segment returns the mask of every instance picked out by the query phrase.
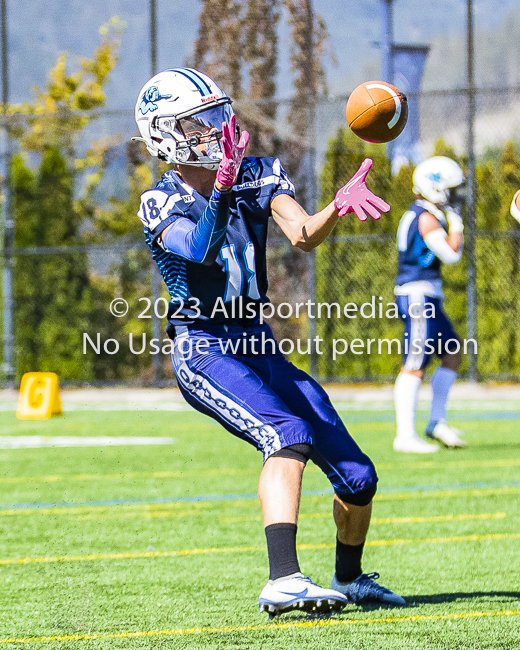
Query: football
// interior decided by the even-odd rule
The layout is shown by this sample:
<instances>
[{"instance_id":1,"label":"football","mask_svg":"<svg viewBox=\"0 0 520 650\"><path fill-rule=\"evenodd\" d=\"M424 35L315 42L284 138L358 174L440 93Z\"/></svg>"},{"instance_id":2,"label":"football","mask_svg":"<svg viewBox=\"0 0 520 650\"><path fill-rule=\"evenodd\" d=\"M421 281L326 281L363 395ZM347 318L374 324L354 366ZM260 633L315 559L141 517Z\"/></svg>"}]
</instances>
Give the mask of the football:
<instances>
[{"instance_id":1,"label":"football","mask_svg":"<svg viewBox=\"0 0 520 650\"><path fill-rule=\"evenodd\" d=\"M347 124L357 136L366 141L376 143L384 143L395 140L403 130L407 122L408 114L408 106L406 96L394 86L388 83L380 81L368 81L355 88L348 100L346 108Z\"/></svg>"}]
</instances>

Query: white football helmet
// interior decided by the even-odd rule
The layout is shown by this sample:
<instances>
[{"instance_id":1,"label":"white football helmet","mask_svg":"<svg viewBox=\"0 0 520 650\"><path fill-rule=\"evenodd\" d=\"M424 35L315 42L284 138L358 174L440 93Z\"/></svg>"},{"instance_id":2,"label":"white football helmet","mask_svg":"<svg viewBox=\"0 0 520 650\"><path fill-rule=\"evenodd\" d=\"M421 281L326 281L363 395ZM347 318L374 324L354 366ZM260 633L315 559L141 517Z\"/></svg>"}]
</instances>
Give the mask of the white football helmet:
<instances>
[{"instance_id":1,"label":"white football helmet","mask_svg":"<svg viewBox=\"0 0 520 650\"><path fill-rule=\"evenodd\" d=\"M413 174L413 190L415 194L419 194L432 203L441 205L450 203L450 189L455 188L464 184L465 178L461 167L453 160L444 156L434 156L418 164Z\"/></svg>"},{"instance_id":2,"label":"white football helmet","mask_svg":"<svg viewBox=\"0 0 520 650\"><path fill-rule=\"evenodd\" d=\"M220 141L222 133L222 122L228 122L233 114L230 98L207 75L188 68L176 68L164 71L151 78L140 91L135 109L135 118L142 137L132 139L144 141L149 153L168 163L198 166L213 170L217 169L222 156ZM202 143L206 144L206 154L202 153L196 146Z\"/></svg>"}]
</instances>

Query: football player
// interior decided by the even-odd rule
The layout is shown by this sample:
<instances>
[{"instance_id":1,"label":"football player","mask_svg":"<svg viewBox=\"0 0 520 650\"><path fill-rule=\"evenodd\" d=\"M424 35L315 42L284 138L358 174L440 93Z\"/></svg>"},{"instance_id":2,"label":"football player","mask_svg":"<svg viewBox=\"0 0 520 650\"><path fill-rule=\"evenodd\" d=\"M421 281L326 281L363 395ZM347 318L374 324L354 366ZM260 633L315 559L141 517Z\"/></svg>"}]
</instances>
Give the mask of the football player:
<instances>
[{"instance_id":1,"label":"football player","mask_svg":"<svg viewBox=\"0 0 520 650\"><path fill-rule=\"evenodd\" d=\"M308 215L294 199L294 186L277 158L245 157L249 136L238 127L230 98L207 76L193 69L174 68L155 75L140 91L134 114L143 140L151 155L173 165L153 188L143 193L138 215L144 226L145 237L171 295L168 332L174 343L173 363L179 387L187 402L260 451L264 459L259 485L271 575L259 598L260 609L271 616L294 609L319 612L339 611L348 603L382 602L403 604L405 600L375 582L379 574L362 573L361 559L377 482L375 467L350 436L321 386L283 357L268 325L260 321L261 306L267 302L266 245L269 216L273 218L294 246L309 252L323 241L342 215L354 210L361 219L377 218L390 207L368 190L364 182L372 162L367 159L354 177L337 194L334 202L314 215ZM336 571L330 589L319 587L301 573L295 549L302 474L309 458L325 472L334 489L334 516L337 527Z\"/></svg>"},{"instance_id":2,"label":"football player","mask_svg":"<svg viewBox=\"0 0 520 650\"><path fill-rule=\"evenodd\" d=\"M440 358L441 364L433 373L432 381L433 399L425 436L450 448L464 447L465 443L460 437L460 431L448 426L446 419L446 407L449 393L461 362L460 341L443 307L441 264L455 264L461 259L463 242L463 226L460 210L463 197L464 174L459 165L451 159L443 156L436 156L419 163L413 174L414 192L417 198L401 219L397 235L397 246L399 253L398 273L395 290L399 310L405 324L404 347L404 364L396 381L394 390L397 430L393 445L395 451L413 453L429 453L438 451L439 447L418 436L415 426L415 416L418 393L426 369L434 354Z\"/></svg>"}]
</instances>

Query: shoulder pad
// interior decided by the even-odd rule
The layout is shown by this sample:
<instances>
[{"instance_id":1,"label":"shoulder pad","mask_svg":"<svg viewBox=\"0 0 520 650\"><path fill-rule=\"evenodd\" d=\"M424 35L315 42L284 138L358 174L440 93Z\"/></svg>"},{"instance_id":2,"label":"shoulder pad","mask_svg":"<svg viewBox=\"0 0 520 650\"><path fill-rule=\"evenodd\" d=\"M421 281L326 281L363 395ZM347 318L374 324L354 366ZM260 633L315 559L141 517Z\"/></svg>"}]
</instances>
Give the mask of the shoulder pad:
<instances>
[{"instance_id":1,"label":"shoulder pad","mask_svg":"<svg viewBox=\"0 0 520 650\"><path fill-rule=\"evenodd\" d=\"M141 202L138 215L144 226L153 232L160 224L176 213L182 216L194 199L190 194L181 194L179 191L171 192L160 189L151 189L144 192L141 196Z\"/></svg>"}]
</instances>

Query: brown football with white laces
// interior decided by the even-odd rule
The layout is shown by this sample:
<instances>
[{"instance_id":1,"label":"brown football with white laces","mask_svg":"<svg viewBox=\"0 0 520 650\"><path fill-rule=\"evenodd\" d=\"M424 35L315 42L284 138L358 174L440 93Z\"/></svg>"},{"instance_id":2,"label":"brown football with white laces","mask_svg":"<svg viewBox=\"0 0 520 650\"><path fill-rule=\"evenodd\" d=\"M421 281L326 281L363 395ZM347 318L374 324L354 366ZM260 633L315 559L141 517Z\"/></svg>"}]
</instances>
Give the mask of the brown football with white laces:
<instances>
[{"instance_id":1,"label":"brown football with white laces","mask_svg":"<svg viewBox=\"0 0 520 650\"><path fill-rule=\"evenodd\" d=\"M405 127L408 119L408 106L406 96L394 86L386 82L378 81L368 81L356 87L349 97L346 108L347 123L355 135L366 141L376 143L388 143L398 137Z\"/></svg>"}]
</instances>

